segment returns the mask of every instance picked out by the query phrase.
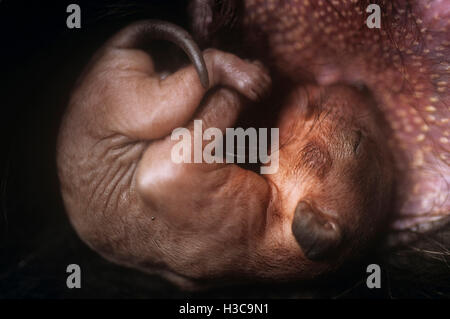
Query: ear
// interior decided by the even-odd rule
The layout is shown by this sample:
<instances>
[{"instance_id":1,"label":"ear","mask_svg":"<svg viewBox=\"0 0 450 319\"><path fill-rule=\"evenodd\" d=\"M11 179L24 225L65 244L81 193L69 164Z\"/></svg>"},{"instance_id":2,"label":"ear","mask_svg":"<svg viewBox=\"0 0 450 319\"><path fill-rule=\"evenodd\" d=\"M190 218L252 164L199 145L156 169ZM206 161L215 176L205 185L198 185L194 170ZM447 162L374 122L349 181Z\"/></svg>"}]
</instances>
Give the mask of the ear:
<instances>
[{"instance_id":1,"label":"ear","mask_svg":"<svg viewBox=\"0 0 450 319\"><path fill-rule=\"evenodd\" d=\"M292 225L292 230L293 234L304 253L307 258L311 260L317 260L322 259L332 254L333 250L338 247L341 241L341 231L338 225L320 211L307 202L305 201L301 201L297 204Z\"/></svg>"},{"instance_id":2,"label":"ear","mask_svg":"<svg viewBox=\"0 0 450 319\"><path fill-rule=\"evenodd\" d=\"M220 1L210 0L191 0L188 7L188 13L190 17L191 29L195 39L203 47L214 47L213 42L216 35L225 29L228 35L231 31L234 36L237 31L237 26L243 14L244 7L240 0L224 0ZM218 39L221 41L225 39Z\"/></svg>"}]
</instances>

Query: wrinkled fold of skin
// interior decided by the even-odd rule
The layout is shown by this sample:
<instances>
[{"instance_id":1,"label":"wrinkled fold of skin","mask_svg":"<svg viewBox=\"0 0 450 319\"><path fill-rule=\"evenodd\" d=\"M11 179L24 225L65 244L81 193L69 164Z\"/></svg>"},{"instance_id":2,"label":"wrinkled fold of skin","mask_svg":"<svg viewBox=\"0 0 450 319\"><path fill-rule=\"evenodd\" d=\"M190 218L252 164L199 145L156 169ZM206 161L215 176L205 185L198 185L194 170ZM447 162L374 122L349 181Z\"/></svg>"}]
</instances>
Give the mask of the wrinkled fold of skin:
<instances>
[{"instance_id":1,"label":"wrinkled fold of skin","mask_svg":"<svg viewBox=\"0 0 450 319\"><path fill-rule=\"evenodd\" d=\"M174 129L188 123L200 104L206 91L200 82L194 66L188 66L163 79L155 72L152 58L139 48L134 38L140 38L154 28L141 26L154 23L150 21L141 21L128 27L110 40L96 55L78 82L61 125L57 149L57 161L62 193L66 208L73 224L80 235L89 245L106 257L120 263L145 269L168 270L176 278L176 273L188 270L191 277L210 277L216 269L208 264L220 262L204 253L207 249L224 247L223 239L211 229L205 230L202 226L223 226L222 233L244 239L248 229L258 230L265 219L250 215L248 223L230 218L230 224L216 223L207 216L207 209L194 215L198 220L192 220L194 211L201 209L193 206L191 214L178 211L177 201L182 202L182 192L173 193L174 177L178 178L180 189L185 191L186 199L191 199L192 185L181 186L190 179L180 180L178 176L185 167L171 167L170 154L164 153L173 143L160 143ZM222 103L227 110L221 113L232 120L234 114L227 115L229 106L234 106L237 111L242 99L257 101L269 89L271 81L266 70L258 63L246 62L233 55L215 50L205 50L203 55L211 87L222 85L233 89L218 92L211 104ZM210 181L205 186L221 189L225 180L245 180L252 189L252 180L262 178L255 174L231 167L226 169L205 169ZM225 190L223 207L218 206L217 211L224 213L226 205L231 204L229 197L236 199L236 194L229 194ZM242 211L248 205L259 206L258 199L254 203L243 196ZM226 250L236 259L245 252L237 250ZM151 198L161 189L167 190L157 201ZM209 235L203 238L195 231L202 228ZM223 254L223 263L229 263L227 256ZM161 174L154 180L152 174ZM202 205L200 200L191 204Z\"/></svg>"},{"instance_id":2,"label":"wrinkled fold of skin","mask_svg":"<svg viewBox=\"0 0 450 319\"><path fill-rule=\"evenodd\" d=\"M171 131L181 125L193 130L192 119L203 119L203 129L214 127L224 130L233 126L243 109L253 106L270 92L271 81L267 71L259 62L244 61L234 55L211 49L203 52L211 90L204 90L194 66L187 66L162 79L154 70L155 61L134 41L155 29L144 25L154 22L141 21L126 28L106 43L93 59L76 86L61 126L57 149L57 161L63 199L72 223L82 239L95 250L108 259L121 264L160 274L184 288L195 288L237 280L279 281L294 279L311 279L339 267L345 262L360 256L369 245L390 209L393 182L391 161L387 151L382 124L371 99L362 92L348 86L297 86L286 99L280 100L279 108L283 110L277 123L280 130L280 148L271 152L279 152L281 166L276 174L263 176L233 164L175 164L170 157L174 142L170 138Z\"/></svg>"}]
</instances>

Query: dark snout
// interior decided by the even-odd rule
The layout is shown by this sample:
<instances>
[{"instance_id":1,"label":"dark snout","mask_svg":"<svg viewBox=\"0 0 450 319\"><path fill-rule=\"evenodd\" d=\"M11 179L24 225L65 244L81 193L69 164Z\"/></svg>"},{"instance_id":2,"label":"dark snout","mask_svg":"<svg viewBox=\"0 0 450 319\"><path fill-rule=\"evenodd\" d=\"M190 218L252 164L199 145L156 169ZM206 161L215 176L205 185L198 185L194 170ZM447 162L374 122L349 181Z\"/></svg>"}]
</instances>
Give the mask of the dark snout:
<instances>
[{"instance_id":1,"label":"dark snout","mask_svg":"<svg viewBox=\"0 0 450 319\"><path fill-rule=\"evenodd\" d=\"M306 201L300 201L296 208L292 225L292 232L306 257L311 260L319 260L331 255L341 242L341 231L338 225L325 215Z\"/></svg>"}]
</instances>

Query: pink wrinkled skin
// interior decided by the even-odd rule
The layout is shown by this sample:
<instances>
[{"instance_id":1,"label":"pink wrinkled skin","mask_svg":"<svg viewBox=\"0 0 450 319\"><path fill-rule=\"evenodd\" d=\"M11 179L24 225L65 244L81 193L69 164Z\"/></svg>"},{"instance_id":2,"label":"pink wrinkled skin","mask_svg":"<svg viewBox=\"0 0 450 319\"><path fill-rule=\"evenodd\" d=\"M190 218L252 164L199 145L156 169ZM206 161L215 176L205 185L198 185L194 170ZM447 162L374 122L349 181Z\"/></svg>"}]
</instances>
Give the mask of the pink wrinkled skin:
<instances>
[{"instance_id":1,"label":"pink wrinkled skin","mask_svg":"<svg viewBox=\"0 0 450 319\"><path fill-rule=\"evenodd\" d=\"M270 92L271 80L267 71L260 62L243 61L235 55L212 49L204 51L204 58L208 69L212 91L207 96L192 65L185 67L163 79L154 70L155 62L143 51L133 48L120 48L115 45L126 32L110 40L96 55L76 86L61 126L57 149L58 170L64 202L71 221L81 238L91 247L109 260L148 272L160 274L183 288L192 289L235 280L283 281L294 279L311 279L341 266L344 262L362 254L381 225L390 207L393 181L393 167L387 148L385 134L373 104L359 90L346 86L296 86L286 99L280 99L281 113L276 125L280 128L280 150L280 168L276 174L263 176L233 164L176 164L171 161L170 152L175 142L170 139L171 130L181 126L192 128L192 119L203 119L203 128L216 127L223 130L234 125L239 114L245 107L255 107ZM334 253L318 261L309 259L292 233L293 215L300 200L307 202L322 216L337 226L342 239ZM316 229L305 227L299 231L314 236Z\"/></svg>"}]
</instances>

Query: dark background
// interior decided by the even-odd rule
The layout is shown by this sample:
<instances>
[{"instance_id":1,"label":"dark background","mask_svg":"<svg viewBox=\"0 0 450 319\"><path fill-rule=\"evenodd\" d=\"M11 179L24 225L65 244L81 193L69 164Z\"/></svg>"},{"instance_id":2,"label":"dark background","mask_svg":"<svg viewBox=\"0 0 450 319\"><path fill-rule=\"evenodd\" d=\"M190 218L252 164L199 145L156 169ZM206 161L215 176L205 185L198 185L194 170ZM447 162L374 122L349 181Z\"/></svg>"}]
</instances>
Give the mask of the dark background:
<instances>
[{"instance_id":1,"label":"dark background","mask_svg":"<svg viewBox=\"0 0 450 319\"><path fill-rule=\"evenodd\" d=\"M160 278L117 266L103 259L81 242L68 222L60 197L55 162L55 145L59 122L67 102L71 87L95 50L112 34L130 21L145 18L157 18L171 21L187 28L186 3L182 1L77 1L81 8L81 29L67 29L66 24L68 1L48 1L30 2L0 0L0 85L1 133L0 168L0 298L151 298L214 297L268 297L272 298L301 297L352 297L375 298L416 297L446 297L449 291L448 254L444 257L446 263L439 263L440 270L431 272L422 267L410 267L415 261L422 266L424 258L417 255L410 256L404 252L405 261L392 263L385 255L374 254L362 264L379 263L383 270L382 289L369 290L365 284L365 266L359 266L315 285L293 283L273 286L257 285L235 286L197 293L182 292ZM69 290L66 286L66 266L72 263L80 265L82 273L82 288Z\"/></svg>"}]
</instances>

